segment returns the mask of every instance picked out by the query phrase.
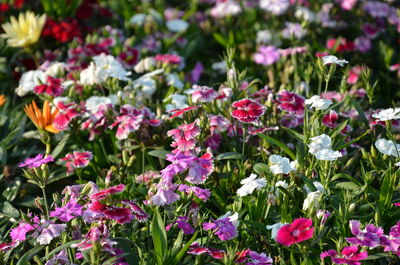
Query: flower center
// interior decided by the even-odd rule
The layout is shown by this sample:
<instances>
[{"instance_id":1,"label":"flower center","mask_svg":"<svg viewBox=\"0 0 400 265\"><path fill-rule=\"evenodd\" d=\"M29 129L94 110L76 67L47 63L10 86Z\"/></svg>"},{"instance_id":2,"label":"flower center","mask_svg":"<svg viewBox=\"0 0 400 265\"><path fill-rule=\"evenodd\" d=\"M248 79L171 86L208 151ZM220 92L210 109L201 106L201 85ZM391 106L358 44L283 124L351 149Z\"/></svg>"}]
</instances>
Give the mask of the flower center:
<instances>
[{"instance_id":1,"label":"flower center","mask_svg":"<svg viewBox=\"0 0 400 265\"><path fill-rule=\"evenodd\" d=\"M298 237L300 233L301 232L297 229L293 231L292 234L294 237Z\"/></svg>"}]
</instances>

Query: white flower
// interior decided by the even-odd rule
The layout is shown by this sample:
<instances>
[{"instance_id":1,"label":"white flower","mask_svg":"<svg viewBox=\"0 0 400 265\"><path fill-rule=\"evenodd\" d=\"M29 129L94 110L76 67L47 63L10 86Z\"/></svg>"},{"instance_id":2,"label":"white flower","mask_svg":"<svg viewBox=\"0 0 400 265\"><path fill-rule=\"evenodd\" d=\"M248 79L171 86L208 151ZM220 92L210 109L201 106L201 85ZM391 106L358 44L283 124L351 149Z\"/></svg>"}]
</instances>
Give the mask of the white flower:
<instances>
[{"instance_id":1,"label":"white flower","mask_svg":"<svg viewBox=\"0 0 400 265\"><path fill-rule=\"evenodd\" d=\"M317 159L319 160L328 161L333 161L343 156L339 151L335 151L331 149L326 148L326 149L319 150L318 152L314 154Z\"/></svg>"},{"instance_id":2,"label":"white flower","mask_svg":"<svg viewBox=\"0 0 400 265\"><path fill-rule=\"evenodd\" d=\"M271 39L272 39L272 35L270 31L268 30L261 30L257 32L256 42L259 43L266 44L270 43Z\"/></svg>"},{"instance_id":3,"label":"white flower","mask_svg":"<svg viewBox=\"0 0 400 265\"><path fill-rule=\"evenodd\" d=\"M52 64L46 69L45 74L50 76L55 77L63 75L65 71L66 65L65 63L60 62L56 62Z\"/></svg>"},{"instance_id":4,"label":"white flower","mask_svg":"<svg viewBox=\"0 0 400 265\"><path fill-rule=\"evenodd\" d=\"M313 183L315 187L319 192L324 193L325 193L325 190L323 186L320 182L316 181L313 182ZM305 185L302 187L306 190L307 194L312 192L307 185Z\"/></svg>"},{"instance_id":5,"label":"white flower","mask_svg":"<svg viewBox=\"0 0 400 265\"><path fill-rule=\"evenodd\" d=\"M135 65L134 70L137 73L144 73L142 72L150 71L156 64L156 62L154 58L152 57L148 57L141 60Z\"/></svg>"},{"instance_id":6,"label":"white flower","mask_svg":"<svg viewBox=\"0 0 400 265\"><path fill-rule=\"evenodd\" d=\"M15 91L18 96L24 96L28 93L32 91L33 91L34 87L41 84L46 82L47 76L43 71L39 70L30 70L32 71L25 72L22 76L19 81L19 85L16 89Z\"/></svg>"},{"instance_id":7,"label":"white flower","mask_svg":"<svg viewBox=\"0 0 400 265\"><path fill-rule=\"evenodd\" d=\"M395 144L393 141L384 139L380 138L382 139L378 139L375 143L375 146L381 153L385 155L389 155L397 157L399 157L400 149L400 144Z\"/></svg>"},{"instance_id":8,"label":"white flower","mask_svg":"<svg viewBox=\"0 0 400 265\"><path fill-rule=\"evenodd\" d=\"M311 105L311 108L315 108L317 110L324 110L328 108L332 103L332 101L330 100L324 99L317 95L315 95L310 98L311 99L306 99L305 102L306 105Z\"/></svg>"},{"instance_id":9,"label":"white flower","mask_svg":"<svg viewBox=\"0 0 400 265\"><path fill-rule=\"evenodd\" d=\"M311 143L309 145L309 151L310 153L315 155L317 152L323 149L330 149L332 144L331 139L328 135L324 134L317 136L310 139L311 141Z\"/></svg>"},{"instance_id":10,"label":"white flower","mask_svg":"<svg viewBox=\"0 0 400 265\"><path fill-rule=\"evenodd\" d=\"M290 162L290 160L288 158L277 155L271 155L269 158L269 160L273 165L269 167L273 174L277 175L278 174L289 174L289 172L290 172L297 169L295 161Z\"/></svg>"},{"instance_id":11,"label":"white flower","mask_svg":"<svg viewBox=\"0 0 400 265\"><path fill-rule=\"evenodd\" d=\"M168 29L169 30L173 32L181 32L186 31L186 30L189 26L188 22L185 21L180 19L172 19L174 20L167 21L166 25Z\"/></svg>"},{"instance_id":12,"label":"white flower","mask_svg":"<svg viewBox=\"0 0 400 265\"><path fill-rule=\"evenodd\" d=\"M249 177L242 180L241 183L243 186L237 190L237 194L241 197L243 197L252 194L255 189L259 190L264 187L266 186L266 180L264 179L258 179L256 174L251 174Z\"/></svg>"},{"instance_id":13,"label":"white flower","mask_svg":"<svg viewBox=\"0 0 400 265\"><path fill-rule=\"evenodd\" d=\"M99 84L101 83L101 79L94 63L92 61L88 67L80 72L80 83L83 85L92 85Z\"/></svg>"},{"instance_id":14,"label":"white flower","mask_svg":"<svg viewBox=\"0 0 400 265\"><path fill-rule=\"evenodd\" d=\"M140 14L137 14L133 16L132 17L129 21L130 24L133 25L141 26L144 25L144 24L146 20L147 15L142 13L138 13Z\"/></svg>"},{"instance_id":15,"label":"white flower","mask_svg":"<svg viewBox=\"0 0 400 265\"><path fill-rule=\"evenodd\" d=\"M284 181L277 181L275 185L275 195L278 196L279 196L279 193L280 191L278 187L282 187L283 188L288 189L289 187L288 183Z\"/></svg>"},{"instance_id":16,"label":"white flower","mask_svg":"<svg viewBox=\"0 0 400 265\"><path fill-rule=\"evenodd\" d=\"M323 194L319 191L314 191L316 192L309 192L307 196L303 203L303 210L305 211L311 207L317 209L318 209L319 205L319 201L322 195Z\"/></svg>"},{"instance_id":17,"label":"white flower","mask_svg":"<svg viewBox=\"0 0 400 265\"><path fill-rule=\"evenodd\" d=\"M164 99L164 101L172 100L171 101L171 103L166 105L166 111L170 111L176 109L181 109L185 108L189 106L187 103L187 96L185 95L177 94L173 94Z\"/></svg>"},{"instance_id":18,"label":"white flower","mask_svg":"<svg viewBox=\"0 0 400 265\"><path fill-rule=\"evenodd\" d=\"M151 97L155 92L157 88L156 85L157 84L156 81L149 77L141 77L135 81L134 85L133 85L135 89L141 88L141 91L144 97L150 99Z\"/></svg>"},{"instance_id":19,"label":"white flower","mask_svg":"<svg viewBox=\"0 0 400 265\"><path fill-rule=\"evenodd\" d=\"M51 224L47 226L49 227L43 229L41 233L37 238L37 242L38 241L40 245L45 245L49 244L52 240L53 239L61 235L62 232L64 232L67 226L66 224Z\"/></svg>"},{"instance_id":20,"label":"white flower","mask_svg":"<svg viewBox=\"0 0 400 265\"><path fill-rule=\"evenodd\" d=\"M223 2L218 2L217 1L216 6L213 7L210 12L212 17L220 18L231 15L233 16L238 14L242 11L241 7L236 1L232 0L228 0Z\"/></svg>"},{"instance_id":21,"label":"white flower","mask_svg":"<svg viewBox=\"0 0 400 265\"><path fill-rule=\"evenodd\" d=\"M115 78L119 80L127 81L129 80L128 76L132 73L125 70L120 62L119 62L112 56L103 53L94 57L93 56L93 60L97 69L101 72L101 75L104 81L108 78L110 77Z\"/></svg>"},{"instance_id":22,"label":"white flower","mask_svg":"<svg viewBox=\"0 0 400 265\"><path fill-rule=\"evenodd\" d=\"M275 241L278 232L280 228L284 226L285 225L287 224L285 223L276 223L272 225L268 225L265 227L269 230L273 230L271 232L271 239L274 239Z\"/></svg>"},{"instance_id":23,"label":"white flower","mask_svg":"<svg viewBox=\"0 0 400 265\"><path fill-rule=\"evenodd\" d=\"M227 213L217 219L220 219L229 218L230 222L232 222L232 224L236 227L238 227L240 223L239 218L238 220L239 216L237 212L234 212L232 215L232 212L228 211Z\"/></svg>"},{"instance_id":24,"label":"white flower","mask_svg":"<svg viewBox=\"0 0 400 265\"><path fill-rule=\"evenodd\" d=\"M226 63L223 61L219 62L213 63L211 67L212 69L217 71L221 73L226 73L227 69Z\"/></svg>"},{"instance_id":25,"label":"white flower","mask_svg":"<svg viewBox=\"0 0 400 265\"><path fill-rule=\"evenodd\" d=\"M327 56L322 57L323 63L323 65L330 64L334 64L338 65L343 66L343 65L348 63L348 61L343 59L341 60L339 59L335 56L331 55L327 55Z\"/></svg>"},{"instance_id":26,"label":"white flower","mask_svg":"<svg viewBox=\"0 0 400 265\"><path fill-rule=\"evenodd\" d=\"M107 105L111 104L112 106L112 102L110 98L108 97L94 96L92 96L88 98L85 103L85 106L88 111L92 113L96 113L102 105Z\"/></svg>"},{"instance_id":27,"label":"white flower","mask_svg":"<svg viewBox=\"0 0 400 265\"><path fill-rule=\"evenodd\" d=\"M167 84L170 86L172 86L179 89L182 89L184 86L183 82L182 82L176 73L171 73L166 76Z\"/></svg>"},{"instance_id":28,"label":"white flower","mask_svg":"<svg viewBox=\"0 0 400 265\"><path fill-rule=\"evenodd\" d=\"M260 0L259 4L261 8L265 10L270 12L275 15L280 15L284 13L288 9L290 4L289 0Z\"/></svg>"},{"instance_id":29,"label":"white flower","mask_svg":"<svg viewBox=\"0 0 400 265\"><path fill-rule=\"evenodd\" d=\"M305 7L299 7L295 12L295 17L301 19L302 19L306 21L311 22L316 20L316 15L309 9Z\"/></svg>"},{"instance_id":30,"label":"white flower","mask_svg":"<svg viewBox=\"0 0 400 265\"><path fill-rule=\"evenodd\" d=\"M388 109L382 110L375 114L372 114L372 117L377 119L378 121L382 121L395 120L400 119L400 108L390 108Z\"/></svg>"},{"instance_id":31,"label":"white flower","mask_svg":"<svg viewBox=\"0 0 400 265\"><path fill-rule=\"evenodd\" d=\"M400 166L400 162L396 162L398 163L395 163L395 166Z\"/></svg>"}]
</instances>

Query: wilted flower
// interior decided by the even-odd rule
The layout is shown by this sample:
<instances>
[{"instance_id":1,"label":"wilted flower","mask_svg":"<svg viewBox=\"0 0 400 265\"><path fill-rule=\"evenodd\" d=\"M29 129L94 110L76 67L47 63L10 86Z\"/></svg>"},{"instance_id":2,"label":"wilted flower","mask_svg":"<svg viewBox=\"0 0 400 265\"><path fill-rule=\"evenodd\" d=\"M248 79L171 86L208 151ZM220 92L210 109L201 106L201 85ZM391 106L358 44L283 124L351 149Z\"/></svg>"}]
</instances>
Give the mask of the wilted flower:
<instances>
[{"instance_id":1,"label":"wilted flower","mask_svg":"<svg viewBox=\"0 0 400 265\"><path fill-rule=\"evenodd\" d=\"M281 227L278 232L276 239L277 242L283 245L287 246L307 240L313 237L314 229L312 226L312 220L305 218L299 218L294 220L291 224L287 224Z\"/></svg>"},{"instance_id":2,"label":"wilted flower","mask_svg":"<svg viewBox=\"0 0 400 265\"><path fill-rule=\"evenodd\" d=\"M369 256L368 255L367 251L359 252L358 251L358 247L356 246L352 246L348 247L344 247L340 255L334 250L329 250L325 252L321 253L320 257L321 259L325 259L327 257L331 257L332 261L336 264L344 264L357 265L361 265L360 261L365 259Z\"/></svg>"},{"instance_id":3,"label":"wilted flower","mask_svg":"<svg viewBox=\"0 0 400 265\"><path fill-rule=\"evenodd\" d=\"M277 155L272 155L269 157L269 161L273 164L270 166L270 170L271 170L273 174L288 174L292 171L297 169L295 160L290 162L288 158Z\"/></svg>"},{"instance_id":4,"label":"wilted flower","mask_svg":"<svg viewBox=\"0 0 400 265\"><path fill-rule=\"evenodd\" d=\"M18 21L15 17L11 16L11 23L6 23L1 26L5 32L2 37L8 39L8 45L12 47L22 47L26 48L36 43L39 39L44 25L46 20L46 15L44 14L41 16L37 16L32 12L28 11L28 12L19 14Z\"/></svg>"},{"instance_id":5,"label":"wilted flower","mask_svg":"<svg viewBox=\"0 0 400 265\"><path fill-rule=\"evenodd\" d=\"M31 105L25 105L24 111L38 129L43 130L45 130L52 133L58 133L59 131L53 126L53 122L55 118L58 113L58 109L52 112L50 106L49 101L45 100L43 106L43 111L40 110L37 105L35 101L32 101Z\"/></svg>"},{"instance_id":6,"label":"wilted flower","mask_svg":"<svg viewBox=\"0 0 400 265\"><path fill-rule=\"evenodd\" d=\"M243 197L252 194L255 189L259 190L264 187L266 186L266 180L264 179L258 179L256 174L251 174L249 177L244 179L240 182L243 186L237 190L237 194L241 197Z\"/></svg>"}]
</instances>

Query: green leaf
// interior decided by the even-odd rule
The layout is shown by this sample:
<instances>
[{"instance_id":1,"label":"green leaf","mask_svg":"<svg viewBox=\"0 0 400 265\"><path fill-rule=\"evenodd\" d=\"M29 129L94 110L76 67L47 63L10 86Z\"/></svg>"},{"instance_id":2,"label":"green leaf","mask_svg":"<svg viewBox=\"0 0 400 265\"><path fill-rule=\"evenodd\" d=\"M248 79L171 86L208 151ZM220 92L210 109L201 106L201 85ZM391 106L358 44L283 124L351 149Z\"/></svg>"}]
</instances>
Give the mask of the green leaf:
<instances>
[{"instance_id":1,"label":"green leaf","mask_svg":"<svg viewBox=\"0 0 400 265\"><path fill-rule=\"evenodd\" d=\"M34 247L26 252L18 261L16 265L31 265L30 261L37 253L41 251L44 247L43 245L39 245L39 246Z\"/></svg>"},{"instance_id":2,"label":"green leaf","mask_svg":"<svg viewBox=\"0 0 400 265\"><path fill-rule=\"evenodd\" d=\"M50 252L44 257L46 261L47 260L50 259L52 256L56 254L60 251L66 248L68 248L73 244L78 243L82 241L83 240L79 239L77 240L71 241L64 244L54 249Z\"/></svg>"},{"instance_id":3,"label":"green leaf","mask_svg":"<svg viewBox=\"0 0 400 265\"><path fill-rule=\"evenodd\" d=\"M300 176L306 185L310 190L310 191L314 192L318 190L317 189L313 183L309 178L304 175L299 173L294 173L299 176Z\"/></svg>"},{"instance_id":4,"label":"green leaf","mask_svg":"<svg viewBox=\"0 0 400 265\"><path fill-rule=\"evenodd\" d=\"M213 32L213 36L216 41L220 44L225 47L227 46L228 42L221 34L215 32L214 34Z\"/></svg>"},{"instance_id":5,"label":"green leaf","mask_svg":"<svg viewBox=\"0 0 400 265\"><path fill-rule=\"evenodd\" d=\"M354 190L360 188L356 183L350 182L340 182L335 185L335 188L341 189Z\"/></svg>"},{"instance_id":6,"label":"green leaf","mask_svg":"<svg viewBox=\"0 0 400 265\"><path fill-rule=\"evenodd\" d=\"M262 138L268 142L281 148L281 150L285 152L288 156L289 155L292 160L296 160L296 157L294 153L283 143L277 140L262 133L259 133L258 136Z\"/></svg>"},{"instance_id":7,"label":"green leaf","mask_svg":"<svg viewBox=\"0 0 400 265\"><path fill-rule=\"evenodd\" d=\"M254 172L259 175L262 175L268 173L270 171L268 165L267 165L263 163L256 163L253 167Z\"/></svg>"},{"instance_id":8,"label":"green leaf","mask_svg":"<svg viewBox=\"0 0 400 265\"><path fill-rule=\"evenodd\" d=\"M1 208L0 212L1 212L5 215L16 218L19 216L19 212L10 202L6 201L4 201L1 206Z\"/></svg>"},{"instance_id":9,"label":"green leaf","mask_svg":"<svg viewBox=\"0 0 400 265\"><path fill-rule=\"evenodd\" d=\"M160 150L153 150L149 152L148 151L148 155L149 155L163 159L165 159L167 154L171 153L170 152L163 149L158 149Z\"/></svg>"},{"instance_id":10,"label":"green leaf","mask_svg":"<svg viewBox=\"0 0 400 265\"><path fill-rule=\"evenodd\" d=\"M119 247L127 254L124 258L126 262L130 265L139 265L139 263L136 248L133 242L128 239L119 237L115 238L112 239L112 240L117 242Z\"/></svg>"},{"instance_id":11,"label":"green leaf","mask_svg":"<svg viewBox=\"0 0 400 265\"><path fill-rule=\"evenodd\" d=\"M51 155L52 155L53 159L54 158L58 157L64 149L67 143L70 136L69 134L65 134L58 144L54 149Z\"/></svg>"},{"instance_id":12,"label":"green leaf","mask_svg":"<svg viewBox=\"0 0 400 265\"><path fill-rule=\"evenodd\" d=\"M235 152L226 152L221 154L216 157L216 160L220 160L237 159L241 159L242 157L243 156L239 153Z\"/></svg>"},{"instance_id":13,"label":"green leaf","mask_svg":"<svg viewBox=\"0 0 400 265\"><path fill-rule=\"evenodd\" d=\"M162 265L163 263L163 258L164 256L167 252L168 247L167 242L167 237L164 223L158 211L158 209L156 209L154 213L154 216L151 225L151 229L154 247L154 249L158 265Z\"/></svg>"}]
</instances>

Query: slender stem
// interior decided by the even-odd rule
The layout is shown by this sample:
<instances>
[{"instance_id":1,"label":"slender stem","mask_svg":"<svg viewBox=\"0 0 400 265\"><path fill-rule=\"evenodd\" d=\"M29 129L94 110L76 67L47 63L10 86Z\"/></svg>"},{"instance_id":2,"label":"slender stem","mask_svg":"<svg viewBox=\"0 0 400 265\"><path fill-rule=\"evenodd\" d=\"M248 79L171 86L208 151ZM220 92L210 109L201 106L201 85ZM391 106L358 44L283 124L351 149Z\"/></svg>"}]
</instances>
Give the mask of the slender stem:
<instances>
[{"instance_id":1,"label":"slender stem","mask_svg":"<svg viewBox=\"0 0 400 265\"><path fill-rule=\"evenodd\" d=\"M49 218L49 211L47 197L45 190L45 186L43 186L41 187L43 195L43 197L45 206L46 216L48 220Z\"/></svg>"},{"instance_id":2,"label":"slender stem","mask_svg":"<svg viewBox=\"0 0 400 265\"><path fill-rule=\"evenodd\" d=\"M246 126L244 126L243 129L243 134L242 149L242 157L244 157L246 142Z\"/></svg>"}]
</instances>

